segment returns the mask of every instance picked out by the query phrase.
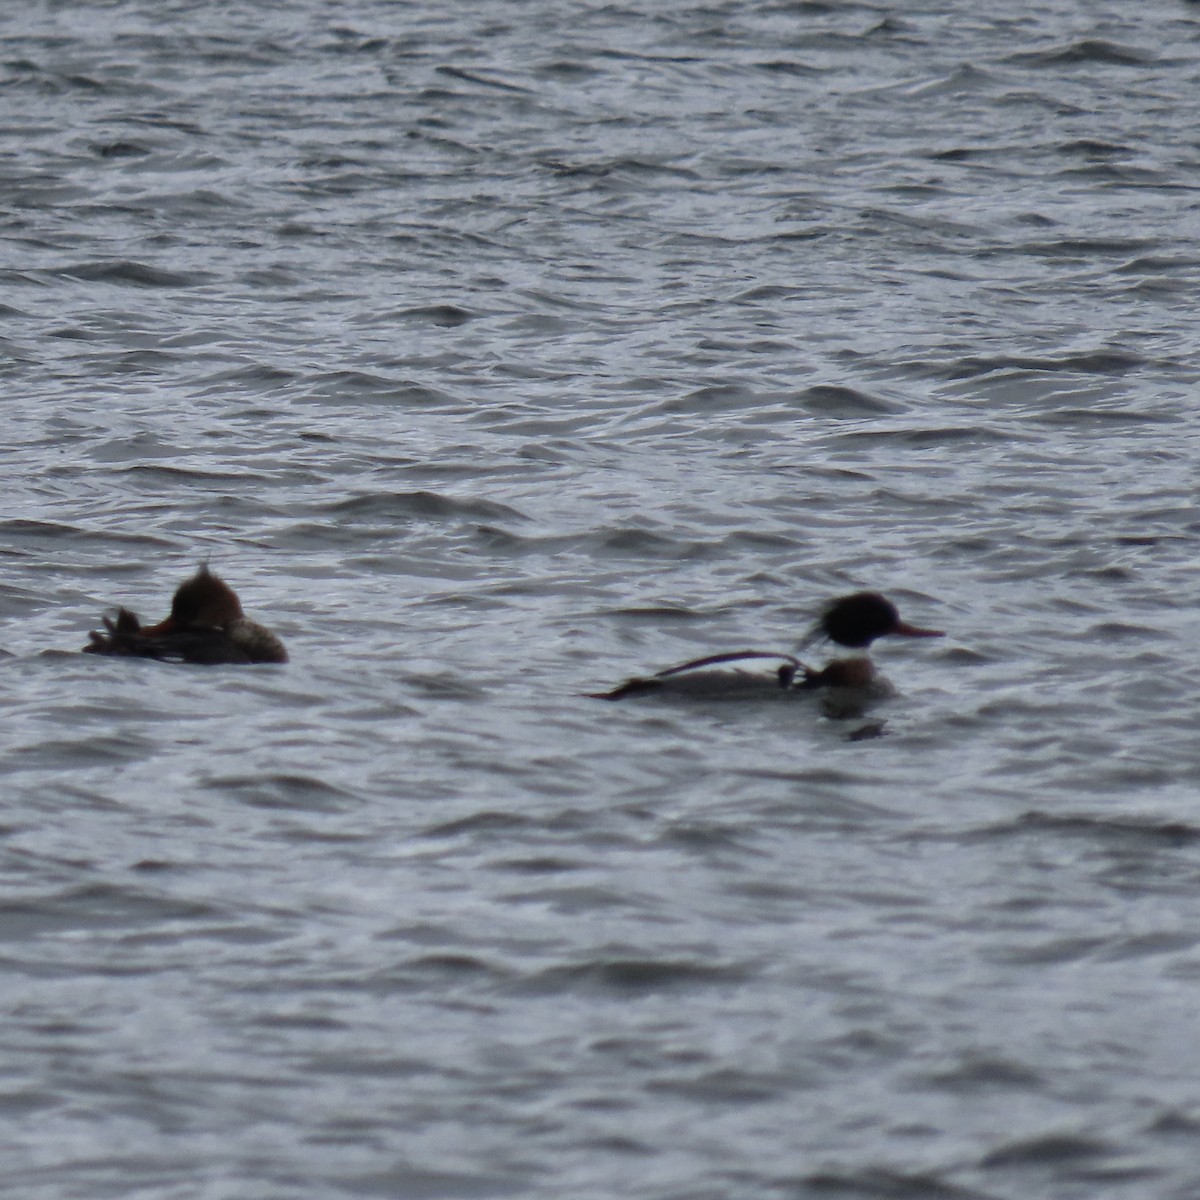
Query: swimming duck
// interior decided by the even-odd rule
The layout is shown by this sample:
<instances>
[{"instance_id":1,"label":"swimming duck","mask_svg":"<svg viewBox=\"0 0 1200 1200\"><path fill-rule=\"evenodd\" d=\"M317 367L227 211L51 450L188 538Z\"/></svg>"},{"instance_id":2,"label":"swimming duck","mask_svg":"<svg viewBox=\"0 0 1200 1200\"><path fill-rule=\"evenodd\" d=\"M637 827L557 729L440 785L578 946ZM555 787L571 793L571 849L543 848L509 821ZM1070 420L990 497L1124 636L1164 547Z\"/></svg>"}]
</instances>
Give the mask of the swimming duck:
<instances>
[{"instance_id":1,"label":"swimming duck","mask_svg":"<svg viewBox=\"0 0 1200 1200\"><path fill-rule=\"evenodd\" d=\"M643 677L633 677L610 691L592 694L593 698L613 700L654 692L710 698L759 697L828 688L869 689L879 681L874 666L865 654L834 659L818 671L791 654L765 651L745 650L707 656ZM880 593L863 591L835 599L827 605L805 644L824 638L848 649L866 651L874 641L883 636L940 637L943 631L920 628L902 621L894 604Z\"/></svg>"},{"instance_id":2,"label":"swimming duck","mask_svg":"<svg viewBox=\"0 0 1200 1200\"><path fill-rule=\"evenodd\" d=\"M127 656L200 664L282 663L288 661L284 645L271 631L245 617L237 594L205 564L175 591L169 616L157 625L145 628L134 613L121 607L114 618L104 616L105 632L93 631L84 652L104 655Z\"/></svg>"}]
</instances>

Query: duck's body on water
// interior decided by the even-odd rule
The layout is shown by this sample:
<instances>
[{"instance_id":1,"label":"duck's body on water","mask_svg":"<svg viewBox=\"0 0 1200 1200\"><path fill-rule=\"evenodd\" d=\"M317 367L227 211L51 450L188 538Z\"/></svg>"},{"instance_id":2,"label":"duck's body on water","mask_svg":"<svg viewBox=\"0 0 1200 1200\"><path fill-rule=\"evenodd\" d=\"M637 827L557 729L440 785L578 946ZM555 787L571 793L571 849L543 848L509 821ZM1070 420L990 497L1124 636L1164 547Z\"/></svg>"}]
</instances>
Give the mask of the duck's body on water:
<instances>
[{"instance_id":1,"label":"duck's body on water","mask_svg":"<svg viewBox=\"0 0 1200 1200\"><path fill-rule=\"evenodd\" d=\"M595 698L614 700L653 693L704 698L768 697L827 688L869 689L879 682L875 667L865 652L876 639L886 636L940 637L941 631L917 627L902 621L894 604L879 593L859 592L836 599L825 608L810 639L823 637L843 647L863 653L854 656L837 658L817 670L790 653L746 650L710 655L645 676L632 678L609 691L593 694Z\"/></svg>"},{"instance_id":2,"label":"duck's body on water","mask_svg":"<svg viewBox=\"0 0 1200 1200\"><path fill-rule=\"evenodd\" d=\"M104 631L93 631L84 652L102 655L135 657L200 664L284 663L288 657L284 645L272 631L246 617L235 591L204 565L174 593L169 617L153 626L145 627L131 610L120 608L115 617L104 616Z\"/></svg>"}]
</instances>

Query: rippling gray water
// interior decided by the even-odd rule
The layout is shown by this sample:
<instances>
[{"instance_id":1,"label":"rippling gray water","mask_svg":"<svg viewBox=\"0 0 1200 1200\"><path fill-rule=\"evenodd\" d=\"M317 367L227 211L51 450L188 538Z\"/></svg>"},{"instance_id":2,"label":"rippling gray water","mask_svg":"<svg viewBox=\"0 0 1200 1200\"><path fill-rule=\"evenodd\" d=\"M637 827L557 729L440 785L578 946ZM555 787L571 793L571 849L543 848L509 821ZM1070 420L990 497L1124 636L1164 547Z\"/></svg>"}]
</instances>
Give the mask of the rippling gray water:
<instances>
[{"instance_id":1,"label":"rippling gray water","mask_svg":"<svg viewBox=\"0 0 1200 1200\"><path fill-rule=\"evenodd\" d=\"M1200 252L1200 6L1171 0L1126 4L629 3L41 3L0 16L4 508L0 516L0 662L3 1191L26 1198L821 1198L1193 1198L1200 1189L1200 826L1197 329ZM811 704L602 703L579 695L686 657L748 645L791 649L824 599L862 586L883 589L945 640L878 648L898 694L864 721L831 719ZM209 560L289 645L287 667L200 669L76 654L114 603L156 620L199 560Z\"/></svg>"}]
</instances>

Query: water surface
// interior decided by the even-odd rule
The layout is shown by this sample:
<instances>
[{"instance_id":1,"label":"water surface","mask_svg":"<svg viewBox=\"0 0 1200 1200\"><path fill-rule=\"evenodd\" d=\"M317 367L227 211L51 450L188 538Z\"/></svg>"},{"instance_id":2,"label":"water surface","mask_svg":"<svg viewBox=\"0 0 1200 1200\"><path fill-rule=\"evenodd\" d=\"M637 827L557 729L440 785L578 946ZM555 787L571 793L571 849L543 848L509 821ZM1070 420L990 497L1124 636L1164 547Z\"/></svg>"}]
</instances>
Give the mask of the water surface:
<instances>
[{"instance_id":1,"label":"water surface","mask_svg":"<svg viewBox=\"0 0 1200 1200\"><path fill-rule=\"evenodd\" d=\"M6 507L0 518L0 770L6 1179L21 1197L466 1198L1188 1197L1197 1191L1200 875L1197 549L1200 9L1186 2L1009 4L989 14L937 3L474 4L78 4L42 2L3 16L0 188ZM828 596L877 587L947 639L878 647L898 695L863 719L831 720L812 704L601 704L580 694L688 657L750 644L790 650ZM121 602L154 620L198 561L209 560L290 646L286 668L204 670L78 656L104 609Z\"/></svg>"}]
</instances>

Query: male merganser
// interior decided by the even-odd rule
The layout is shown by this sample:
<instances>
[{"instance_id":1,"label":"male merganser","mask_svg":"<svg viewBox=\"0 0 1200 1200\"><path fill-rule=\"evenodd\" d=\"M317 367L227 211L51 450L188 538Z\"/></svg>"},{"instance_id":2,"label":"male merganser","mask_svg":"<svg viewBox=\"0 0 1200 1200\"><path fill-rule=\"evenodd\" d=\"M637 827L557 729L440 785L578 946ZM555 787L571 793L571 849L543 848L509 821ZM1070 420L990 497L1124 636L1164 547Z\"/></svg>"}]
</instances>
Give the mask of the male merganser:
<instances>
[{"instance_id":1,"label":"male merganser","mask_svg":"<svg viewBox=\"0 0 1200 1200\"><path fill-rule=\"evenodd\" d=\"M288 657L282 642L271 631L245 617L237 594L205 565L175 591L169 616L154 627L143 627L135 613L120 607L115 618L103 617L105 632L93 631L84 652L104 655L127 656L200 664L284 663Z\"/></svg>"},{"instance_id":2,"label":"male merganser","mask_svg":"<svg viewBox=\"0 0 1200 1200\"><path fill-rule=\"evenodd\" d=\"M818 671L791 654L752 650L745 650L703 657L644 677L635 677L607 692L591 694L593 698L616 700L627 696L659 692L708 698L759 697L825 688L867 689L878 683L874 666L865 655L835 659ZM914 627L902 621L894 604L877 592L859 592L830 601L804 644L823 638L849 649L864 650L882 636L941 637L942 631Z\"/></svg>"}]
</instances>

